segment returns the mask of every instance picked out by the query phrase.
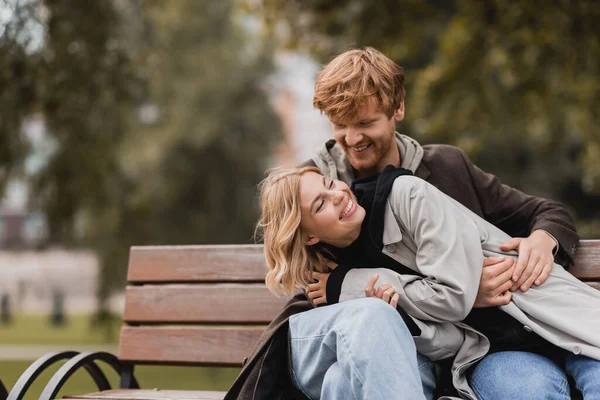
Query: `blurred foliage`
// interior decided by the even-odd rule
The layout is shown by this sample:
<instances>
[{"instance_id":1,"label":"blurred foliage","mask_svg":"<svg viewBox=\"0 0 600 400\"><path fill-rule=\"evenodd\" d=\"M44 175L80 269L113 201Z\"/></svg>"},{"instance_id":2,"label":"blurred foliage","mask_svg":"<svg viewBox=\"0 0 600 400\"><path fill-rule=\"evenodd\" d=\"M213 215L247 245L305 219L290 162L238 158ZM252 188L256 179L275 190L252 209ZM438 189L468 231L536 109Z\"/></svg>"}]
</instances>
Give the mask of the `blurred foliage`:
<instances>
[{"instance_id":1,"label":"blurred foliage","mask_svg":"<svg viewBox=\"0 0 600 400\"><path fill-rule=\"evenodd\" d=\"M17 7L7 4L8 0L0 0L0 7L5 8L10 7L13 11L11 18L6 20L0 16L0 103L2 107L0 114L0 192L1 194L11 174L21 166L20 160L26 151L26 145L21 135L17 134L20 130L23 119L30 113L34 106L36 98L36 89L35 85L36 65L40 56L27 54L26 50L32 39L27 30L28 24L35 19L35 5L27 4Z\"/></svg>"},{"instance_id":2,"label":"blurred foliage","mask_svg":"<svg viewBox=\"0 0 600 400\"><path fill-rule=\"evenodd\" d=\"M101 257L103 274L99 295L104 300L112 288L123 288L129 245L153 244L243 243L251 240L256 219L255 188L264 171L273 144L279 139L280 127L262 86L272 69L270 44L254 37L235 13L234 0L216 2L191 0L167 2L148 0L93 1L77 7L69 0L3 0L3 9L12 9L11 17L0 31L0 94L4 103L0 113L0 185L15 174L27 153L27 143L20 131L23 118L34 113L42 114L54 149L46 165L30 177L33 184L32 207L43 211L48 218L51 243L94 246ZM33 30L19 20L36 23L41 33L35 47L25 37Z\"/></svg>"},{"instance_id":3,"label":"blurred foliage","mask_svg":"<svg viewBox=\"0 0 600 400\"><path fill-rule=\"evenodd\" d=\"M530 193L559 200L565 203L576 217L583 237L600 237L600 198L600 14L600 2L593 0L562 0L540 3L527 0L453 1L418 0L373 2L366 0L264 0L260 3L246 1L247 9L265 15L267 29L283 38L284 45L309 51L324 62L350 47L374 46L403 66L407 76L407 118L400 129L425 143L439 142L453 144L462 148L483 168L500 176L506 183Z\"/></svg>"}]
</instances>

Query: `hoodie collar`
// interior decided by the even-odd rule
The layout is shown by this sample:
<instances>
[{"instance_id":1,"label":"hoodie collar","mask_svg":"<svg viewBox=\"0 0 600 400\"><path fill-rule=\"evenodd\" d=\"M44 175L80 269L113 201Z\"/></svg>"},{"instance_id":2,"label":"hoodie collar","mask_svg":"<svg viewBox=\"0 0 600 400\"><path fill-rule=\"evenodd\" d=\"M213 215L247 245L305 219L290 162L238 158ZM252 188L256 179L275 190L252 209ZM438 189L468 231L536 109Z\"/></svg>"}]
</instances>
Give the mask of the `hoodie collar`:
<instances>
[{"instance_id":1,"label":"hoodie collar","mask_svg":"<svg viewBox=\"0 0 600 400\"><path fill-rule=\"evenodd\" d=\"M340 145L333 139L332 139L317 147L317 154L313 157L313 161L323 174L332 178L340 180L350 185L355 178L354 170ZM423 148L417 141L405 135L396 132L396 141L400 153L401 161L400 167L408 169L421 178L422 165L421 161L423 157ZM416 172L419 168L419 173ZM430 174L426 173L427 177Z\"/></svg>"},{"instance_id":2,"label":"hoodie collar","mask_svg":"<svg viewBox=\"0 0 600 400\"><path fill-rule=\"evenodd\" d=\"M410 170L403 168L397 168L391 165L387 165L381 173L368 177L355 180L352 184L351 190L356 197L358 202L366 211L366 215L361 232L361 236L365 232L369 238L365 238L381 251L383 244L383 233L385 229L386 221L386 213L389 195L396 180L405 175L414 175Z\"/></svg>"}]
</instances>

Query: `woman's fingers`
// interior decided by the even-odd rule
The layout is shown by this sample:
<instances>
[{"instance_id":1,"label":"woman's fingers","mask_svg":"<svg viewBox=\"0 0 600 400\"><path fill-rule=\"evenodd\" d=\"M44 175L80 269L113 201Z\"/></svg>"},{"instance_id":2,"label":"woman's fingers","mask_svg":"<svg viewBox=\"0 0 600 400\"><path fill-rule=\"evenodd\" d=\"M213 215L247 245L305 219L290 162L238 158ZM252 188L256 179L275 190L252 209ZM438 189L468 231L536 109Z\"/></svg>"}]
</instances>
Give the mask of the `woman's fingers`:
<instances>
[{"instance_id":1,"label":"woman's fingers","mask_svg":"<svg viewBox=\"0 0 600 400\"><path fill-rule=\"evenodd\" d=\"M326 298L323 296L319 297L318 297L313 300L313 304L317 305L321 304L325 304L326 302Z\"/></svg>"},{"instance_id":2,"label":"woman's fingers","mask_svg":"<svg viewBox=\"0 0 600 400\"><path fill-rule=\"evenodd\" d=\"M365 288L365 297L375 297L379 298L395 307L397 307L399 296L394 288L390 284L386 284L382 285L377 288L375 286L379 278L379 274L374 274L369 280Z\"/></svg>"},{"instance_id":3,"label":"woman's fingers","mask_svg":"<svg viewBox=\"0 0 600 400\"><path fill-rule=\"evenodd\" d=\"M384 294L387 290L391 288L391 285L389 284L383 284L385 285L381 285L376 291L375 297L377 297L381 299L383 299Z\"/></svg>"},{"instance_id":4,"label":"woman's fingers","mask_svg":"<svg viewBox=\"0 0 600 400\"><path fill-rule=\"evenodd\" d=\"M314 283L307 285L307 286L305 291L307 294L313 291L319 290L320 288L320 284L318 283Z\"/></svg>"},{"instance_id":5,"label":"woman's fingers","mask_svg":"<svg viewBox=\"0 0 600 400\"><path fill-rule=\"evenodd\" d=\"M321 297L323 297L323 292L320 290L316 290L307 293L307 297L312 301L314 302L315 299Z\"/></svg>"},{"instance_id":6,"label":"woman's fingers","mask_svg":"<svg viewBox=\"0 0 600 400\"><path fill-rule=\"evenodd\" d=\"M392 297L391 302L390 300L390 305L391 305L395 308L397 308L398 303L400 295L397 293L395 293Z\"/></svg>"},{"instance_id":7,"label":"woman's fingers","mask_svg":"<svg viewBox=\"0 0 600 400\"><path fill-rule=\"evenodd\" d=\"M394 288L392 287L390 287L383 292L382 299L383 300L387 303L390 303L390 301L394 294L396 293Z\"/></svg>"},{"instance_id":8,"label":"woman's fingers","mask_svg":"<svg viewBox=\"0 0 600 400\"><path fill-rule=\"evenodd\" d=\"M374 297L375 295L375 285L377 281L379 278L379 273L375 273L369 280L366 286L365 287L365 296L368 297Z\"/></svg>"}]
</instances>

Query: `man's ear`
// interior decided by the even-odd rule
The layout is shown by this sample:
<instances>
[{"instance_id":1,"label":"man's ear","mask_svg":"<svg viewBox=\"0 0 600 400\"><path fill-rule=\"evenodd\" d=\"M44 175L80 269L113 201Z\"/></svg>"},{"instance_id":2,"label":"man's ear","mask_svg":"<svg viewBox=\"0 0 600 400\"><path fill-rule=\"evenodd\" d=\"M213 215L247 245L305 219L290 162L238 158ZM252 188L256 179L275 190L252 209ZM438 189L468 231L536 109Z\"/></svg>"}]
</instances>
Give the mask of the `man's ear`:
<instances>
[{"instance_id":1,"label":"man's ear","mask_svg":"<svg viewBox=\"0 0 600 400\"><path fill-rule=\"evenodd\" d=\"M399 122L403 120L405 115L404 101L402 101L399 106L397 110L394 113L394 118L396 122Z\"/></svg>"},{"instance_id":2,"label":"man's ear","mask_svg":"<svg viewBox=\"0 0 600 400\"><path fill-rule=\"evenodd\" d=\"M304 241L305 245L310 246L317 244L319 241L320 240L316 237L311 235L306 234L304 238Z\"/></svg>"}]
</instances>

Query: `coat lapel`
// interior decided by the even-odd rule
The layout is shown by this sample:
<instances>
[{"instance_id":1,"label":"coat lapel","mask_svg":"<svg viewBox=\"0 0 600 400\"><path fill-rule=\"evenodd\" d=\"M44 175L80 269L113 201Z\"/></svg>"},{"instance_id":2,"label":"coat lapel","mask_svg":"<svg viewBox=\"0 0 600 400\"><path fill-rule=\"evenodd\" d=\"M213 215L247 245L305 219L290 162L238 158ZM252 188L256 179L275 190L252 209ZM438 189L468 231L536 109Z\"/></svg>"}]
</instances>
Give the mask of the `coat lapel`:
<instances>
[{"instance_id":1,"label":"coat lapel","mask_svg":"<svg viewBox=\"0 0 600 400\"><path fill-rule=\"evenodd\" d=\"M388 201L386 203L384 217L384 230L382 239L382 243L384 247L391 244L397 243L402 241L402 233L400 227L395 218L395 216Z\"/></svg>"}]
</instances>

